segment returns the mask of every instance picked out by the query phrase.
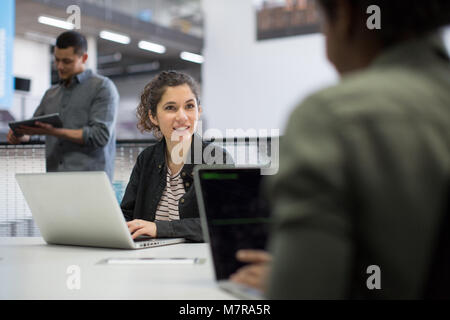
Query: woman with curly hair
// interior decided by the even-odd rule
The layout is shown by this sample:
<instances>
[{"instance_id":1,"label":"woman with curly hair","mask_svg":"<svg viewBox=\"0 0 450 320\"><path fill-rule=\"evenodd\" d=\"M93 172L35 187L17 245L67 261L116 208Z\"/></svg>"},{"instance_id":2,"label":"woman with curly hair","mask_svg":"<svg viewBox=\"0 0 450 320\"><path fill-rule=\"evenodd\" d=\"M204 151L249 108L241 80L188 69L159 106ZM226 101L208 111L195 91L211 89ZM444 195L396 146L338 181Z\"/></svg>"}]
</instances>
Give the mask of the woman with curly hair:
<instances>
[{"instance_id":1,"label":"woman with curly hair","mask_svg":"<svg viewBox=\"0 0 450 320\"><path fill-rule=\"evenodd\" d=\"M127 221L128 227L133 239L142 235L153 237L164 238L182 237L188 240L198 242L203 240L193 181L192 172L194 165L200 158L202 163L230 163L230 159L226 158L226 154L221 148L207 145L194 133L202 111L199 98L197 84L189 75L174 71L164 71L152 79L146 86L141 96L141 100L137 109L138 127L141 131L148 131L153 133L160 141L141 152L134 167L121 204L121 208ZM209 152L204 152L207 147Z\"/></svg>"}]
</instances>

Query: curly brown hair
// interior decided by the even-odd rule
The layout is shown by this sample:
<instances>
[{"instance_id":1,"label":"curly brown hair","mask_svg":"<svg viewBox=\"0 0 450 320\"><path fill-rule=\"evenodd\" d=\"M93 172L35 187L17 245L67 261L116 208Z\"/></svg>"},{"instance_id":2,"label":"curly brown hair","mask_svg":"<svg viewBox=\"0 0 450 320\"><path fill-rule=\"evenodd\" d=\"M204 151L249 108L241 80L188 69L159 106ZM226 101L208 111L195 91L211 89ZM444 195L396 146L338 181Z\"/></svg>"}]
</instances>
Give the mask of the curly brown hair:
<instances>
[{"instance_id":1,"label":"curly brown hair","mask_svg":"<svg viewBox=\"0 0 450 320\"><path fill-rule=\"evenodd\" d=\"M145 87L141 95L139 104L136 111L136 115L138 119L137 128L142 132L147 131L152 133L156 138L161 139L163 137L159 127L152 123L149 116L149 111L153 117L156 117L157 110L157 106L166 90L167 87L173 87L186 84L189 86L196 99L198 105L200 105L198 85L192 77L184 73L172 70L170 71L164 71L155 76Z\"/></svg>"}]
</instances>

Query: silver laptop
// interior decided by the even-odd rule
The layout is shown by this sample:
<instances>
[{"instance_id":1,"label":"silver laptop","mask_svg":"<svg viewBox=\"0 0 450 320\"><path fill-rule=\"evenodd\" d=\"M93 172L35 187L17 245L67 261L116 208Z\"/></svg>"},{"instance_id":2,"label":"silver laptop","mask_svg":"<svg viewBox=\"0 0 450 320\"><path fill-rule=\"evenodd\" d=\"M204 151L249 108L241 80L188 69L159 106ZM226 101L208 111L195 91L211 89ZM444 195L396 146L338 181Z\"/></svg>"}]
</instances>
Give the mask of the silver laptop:
<instances>
[{"instance_id":1,"label":"silver laptop","mask_svg":"<svg viewBox=\"0 0 450 320\"><path fill-rule=\"evenodd\" d=\"M16 174L16 178L42 236L47 243L56 244L104 247L128 249L139 249L185 242L183 238L162 238L158 239L147 237L135 240L132 238L110 182L105 172L56 172L54 173L22 174Z\"/></svg>"},{"instance_id":2,"label":"silver laptop","mask_svg":"<svg viewBox=\"0 0 450 320\"><path fill-rule=\"evenodd\" d=\"M194 180L200 215L205 240L209 243L214 266L215 276L219 287L240 298L247 299L264 299L263 294L255 289L229 281L229 276L244 265L235 258L236 252L240 249L265 249L270 225L270 220L268 207L261 195L261 168L249 167L243 167L237 168L224 165L217 165L207 166L203 165L194 168Z\"/></svg>"}]
</instances>

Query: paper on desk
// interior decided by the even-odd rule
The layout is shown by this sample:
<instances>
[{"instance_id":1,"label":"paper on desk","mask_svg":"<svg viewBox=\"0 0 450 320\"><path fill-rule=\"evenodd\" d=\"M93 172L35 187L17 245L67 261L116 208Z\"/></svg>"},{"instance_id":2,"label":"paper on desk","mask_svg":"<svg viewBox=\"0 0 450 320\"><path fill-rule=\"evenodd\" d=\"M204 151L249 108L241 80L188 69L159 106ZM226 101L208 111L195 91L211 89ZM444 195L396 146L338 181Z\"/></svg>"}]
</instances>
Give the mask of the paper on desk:
<instances>
[{"instance_id":1,"label":"paper on desk","mask_svg":"<svg viewBox=\"0 0 450 320\"><path fill-rule=\"evenodd\" d=\"M163 258L145 257L140 258L109 258L105 259L102 263L109 264L203 264L206 259L202 258L180 258L176 257L172 258Z\"/></svg>"}]
</instances>

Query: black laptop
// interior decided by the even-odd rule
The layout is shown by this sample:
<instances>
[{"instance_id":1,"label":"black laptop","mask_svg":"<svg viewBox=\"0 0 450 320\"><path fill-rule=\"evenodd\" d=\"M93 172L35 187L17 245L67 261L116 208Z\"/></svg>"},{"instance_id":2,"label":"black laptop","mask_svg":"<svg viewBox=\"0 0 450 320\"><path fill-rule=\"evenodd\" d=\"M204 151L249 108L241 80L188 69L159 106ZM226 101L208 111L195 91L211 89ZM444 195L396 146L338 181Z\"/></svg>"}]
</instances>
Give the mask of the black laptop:
<instances>
[{"instance_id":1,"label":"black laptop","mask_svg":"<svg viewBox=\"0 0 450 320\"><path fill-rule=\"evenodd\" d=\"M244 265L235 258L238 249L266 249L267 240L270 227L269 209L262 192L262 180L261 169L255 167L237 168L224 165L217 165L196 167L194 171L194 180L205 241L209 242L214 266L215 274L219 287L241 298L250 299L263 299L262 292L228 281L229 276Z\"/></svg>"}]
</instances>

